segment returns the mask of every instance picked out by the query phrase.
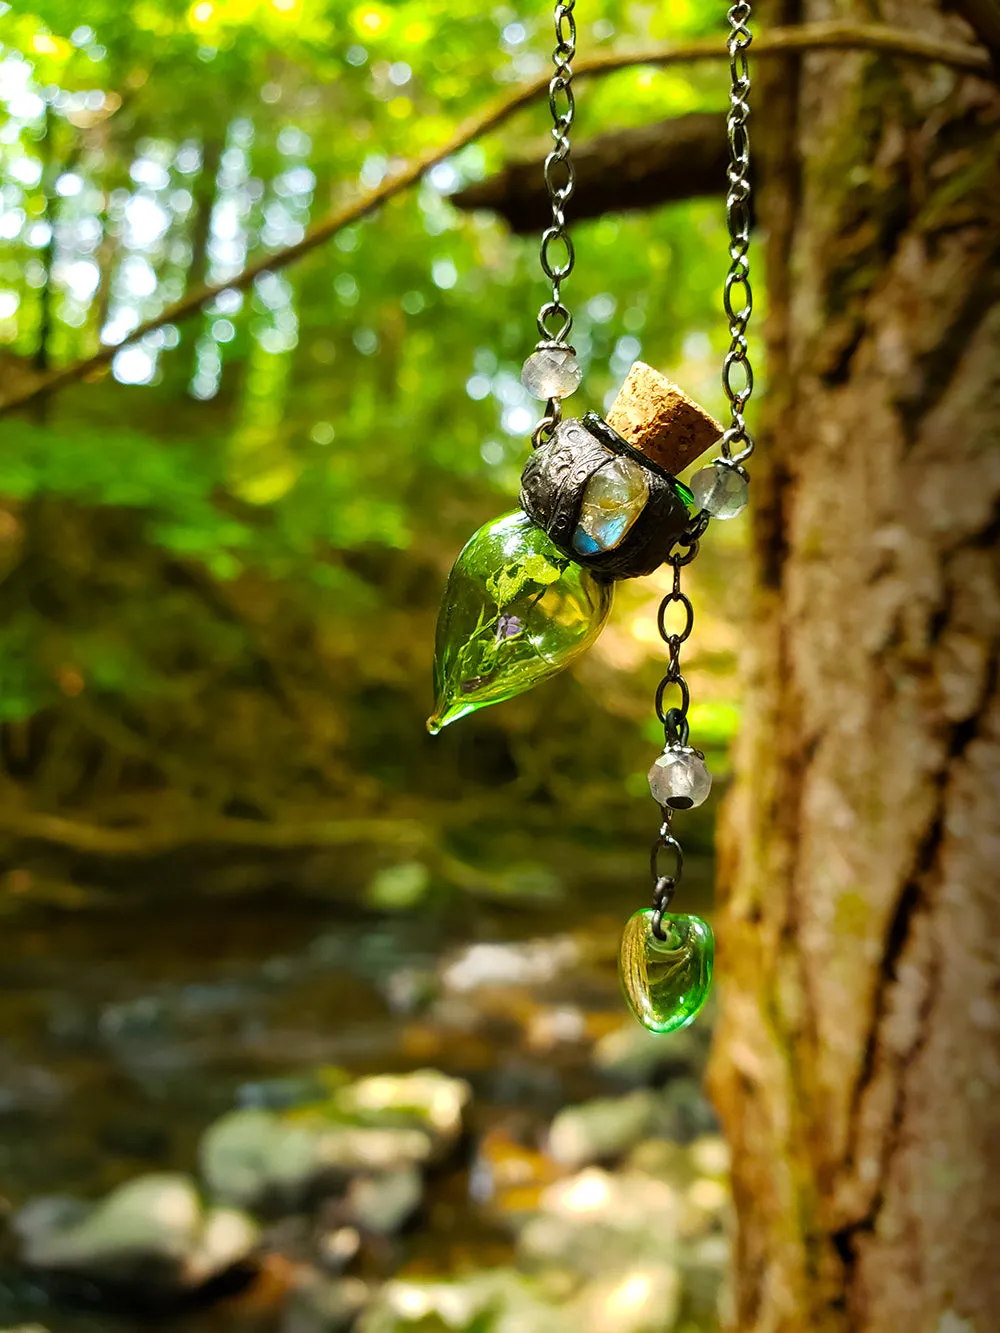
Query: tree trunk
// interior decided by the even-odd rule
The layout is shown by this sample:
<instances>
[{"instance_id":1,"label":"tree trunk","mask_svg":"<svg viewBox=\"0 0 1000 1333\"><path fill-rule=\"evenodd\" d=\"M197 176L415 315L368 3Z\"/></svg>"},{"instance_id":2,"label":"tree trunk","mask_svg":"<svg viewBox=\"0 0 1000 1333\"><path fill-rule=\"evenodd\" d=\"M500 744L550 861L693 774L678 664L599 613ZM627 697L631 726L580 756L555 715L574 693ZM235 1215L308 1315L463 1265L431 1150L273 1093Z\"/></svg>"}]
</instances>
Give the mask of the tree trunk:
<instances>
[{"instance_id":1,"label":"tree trunk","mask_svg":"<svg viewBox=\"0 0 1000 1333\"><path fill-rule=\"evenodd\" d=\"M769 264L768 395L753 472L755 582L744 730L720 845L720 1018L711 1084L731 1141L737 1216L735 1303L737 1328L765 1333L995 1333L1000 1326L1000 1042L1000 559L1000 138L1000 93L981 80L865 55L826 53L755 72L761 220ZM860 17L966 39L970 29L932 0L771 0L758 6L763 24Z\"/></svg>"}]
</instances>

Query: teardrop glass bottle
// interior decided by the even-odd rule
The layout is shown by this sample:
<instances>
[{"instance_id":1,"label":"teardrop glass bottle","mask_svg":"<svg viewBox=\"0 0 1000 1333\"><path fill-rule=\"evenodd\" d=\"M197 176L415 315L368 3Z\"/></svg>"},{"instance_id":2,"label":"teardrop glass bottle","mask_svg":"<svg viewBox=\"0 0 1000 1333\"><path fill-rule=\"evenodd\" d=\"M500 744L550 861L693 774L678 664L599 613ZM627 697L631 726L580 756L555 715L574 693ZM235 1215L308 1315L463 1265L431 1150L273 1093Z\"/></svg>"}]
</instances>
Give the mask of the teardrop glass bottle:
<instances>
[{"instance_id":1,"label":"teardrop glass bottle","mask_svg":"<svg viewBox=\"0 0 1000 1333\"><path fill-rule=\"evenodd\" d=\"M477 709L509 699L559 672L590 646L604 627L613 603L613 587L561 553L544 532L519 509L481 527L462 550L449 576L438 621L434 671L436 709L426 725L432 734Z\"/></svg>"}]
</instances>

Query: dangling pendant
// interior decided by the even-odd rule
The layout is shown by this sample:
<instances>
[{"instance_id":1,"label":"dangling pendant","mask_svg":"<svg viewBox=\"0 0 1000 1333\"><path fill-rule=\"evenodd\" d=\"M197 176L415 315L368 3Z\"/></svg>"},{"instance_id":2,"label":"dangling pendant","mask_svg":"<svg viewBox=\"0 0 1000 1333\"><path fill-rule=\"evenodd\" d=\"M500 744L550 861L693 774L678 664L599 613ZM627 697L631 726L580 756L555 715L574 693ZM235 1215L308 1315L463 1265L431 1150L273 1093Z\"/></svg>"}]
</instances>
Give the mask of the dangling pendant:
<instances>
[{"instance_id":1,"label":"dangling pendant","mask_svg":"<svg viewBox=\"0 0 1000 1333\"><path fill-rule=\"evenodd\" d=\"M654 931L655 910L648 908L636 911L626 924L620 949L619 970L622 987L630 1009L638 1021L651 1032L664 1034L683 1028L692 1022L704 1004L711 987L714 956L714 938L710 926L698 916L662 914L660 921L661 939Z\"/></svg>"},{"instance_id":2,"label":"dangling pendant","mask_svg":"<svg viewBox=\"0 0 1000 1333\"><path fill-rule=\"evenodd\" d=\"M653 885L653 907L636 911L625 925L619 957L620 978L629 1007L637 1020L651 1032L664 1035L690 1024L703 1006L711 988L715 940L710 926L698 916L669 913L668 909L682 877L684 854L670 827L675 813L702 805L711 791L712 779L702 753L688 744L690 694L680 668L680 650L694 627L693 607L681 588L681 569L697 554L699 525L698 519L678 545L670 560L674 569L673 585L660 604L657 626L670 654L667 669L656 694L656 713L665 731L665 748L648 771L649 788L661 811L662 822L649 859ZM682 609L680 627L671 633L666 622L674 607ZM680 704L665 709L664 698L669 687L678 690ZM673 858L669 873L662 871L661 855Z\"/></svg>"},{"instance_id":3,"label":"dangling pendant","mask_svg":"<svg viewBox=\"0 0 1000 1333\"><path fill-rule=\"evenodd\" d=\"M747 505L748 477L743 465L754 449L743 415L754 386L745 333L752 309L749 262L750 194L746 48L750 45L749 3L728 10L731 93L727 125L730 153L726 212L731 263L723 294L731 341L721 375L733 418L727 431L673 385L637 361L606 421L592 413L580 420L562 421L562 401L580 386L583 371L568 340L574 320L560 293L576 262L563 211L575 188L569 138L574 112L571 62L576 50L572 0L556 0L554 77L548 85L554 143L543 168L552 208L552 223L542 234L540 261L553 293L536 318L541 340L523 365L522 384L547 405L531 437L535 452L524 467L519 509L482 527L464 547L450 575L438 623L435 660L435 709L426 726L433 733L481 707L510 698L560 671L596 640L611 610L613 580L648 575L666 561L674 567L673 587L661 603L657 625L670 657L654 703L667 743L648 776L663 819L652 853L653 907L637 911L624 926L619 973L629 1007L638 1021L653 1033L666 1034L690 1024L705 1003L712 981L715 942L710 926L697 916L668 912L682 872L683 852L670 830L673 813L700 805L712 789L702 753L688 744L690 693L680 669L680 648L693 629L693 606L680 587L681 568L693 559L710 520L734 518ZM716 439L722 455L694 475L690 492L676 477ZM673 605L683 609L682 625L670 632L664 620ZM661 851L674 856L673 873L660 873ZM675 707L663 703L668 687L680 692Z\"/></svg>"}]
</instances>

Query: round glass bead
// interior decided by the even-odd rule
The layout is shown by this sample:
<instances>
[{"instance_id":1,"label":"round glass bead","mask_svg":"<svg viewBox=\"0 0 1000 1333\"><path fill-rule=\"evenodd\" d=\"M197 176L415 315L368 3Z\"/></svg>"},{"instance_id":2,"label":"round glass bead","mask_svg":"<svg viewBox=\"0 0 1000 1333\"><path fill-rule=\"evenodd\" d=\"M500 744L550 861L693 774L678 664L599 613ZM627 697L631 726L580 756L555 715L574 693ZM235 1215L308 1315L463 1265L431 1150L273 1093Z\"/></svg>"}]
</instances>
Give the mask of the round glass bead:
<instances>
[{"instance_id":1,"label":"round glass bead","mask_svg":"<svg viewBox=\"0 0 1000 1333\"><path fill-rule=\"evenodd\" d=\"M582 380L582 369L571 349L564 347L547 347L538 349L528 357L524 363L521 376L522 384L535 397L543 400L564 398L575 392Z\"/></svg>"},{"instance_id":2,"label":"round glass bead","mask_svg":"<svg viewBox=\"0 0 1000 1333\"><path fill-rule=\"evenodd\" d=\"M648 777L651 793L659 805L674 809L688 809L701 805L708 797L712 784L712 777L702 756L688 747L667 748L650 768Z\"/></svg>"},{"instance_id":3,"label":"round glass bead","mask_svg":"<svg viewBox=\"0 0 1000 1333\"><path fill-rule=\"evenodd\" d=\"M707 510L714 518L725 519L736 517L745 509L748 501L748 483L745 477L734 468L723 465L713 464L699 470L691 479L691 488L696 506L700 509Z\"/></svg>"}]
</instances>

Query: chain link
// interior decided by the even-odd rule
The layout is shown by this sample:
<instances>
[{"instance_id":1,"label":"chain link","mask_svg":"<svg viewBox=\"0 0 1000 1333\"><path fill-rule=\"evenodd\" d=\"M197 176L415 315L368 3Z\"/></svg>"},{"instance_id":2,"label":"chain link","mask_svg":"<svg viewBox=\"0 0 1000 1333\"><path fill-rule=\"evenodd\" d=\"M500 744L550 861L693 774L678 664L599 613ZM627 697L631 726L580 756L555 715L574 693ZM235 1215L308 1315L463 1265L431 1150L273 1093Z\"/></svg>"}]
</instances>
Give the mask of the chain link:
<instances>
[{"instance_id":1,"label":"chain link","mask_svg":"<svg viewBox=\"0 0 1000 1333\"><path fill-rule=\"evenodd\" d=\"M665 745L687 747L689 739L688 713L690 706L690 692L680 666L681 647L691 635L694 625L694 607L681 587L681 569L697 555L698 540L687 533L677 545L687 550L675 550L669 559L674 571L671 590L662 598L657 615L658 632L668 651L667 669L657 688L655 699L656 714L664 729ZM650 854L650 871L653 882L653 913L650 928L657 939L665 939L662 922L681 878L683 867L683 850L671 832L672 808L662 806L662 823ZM675 605L682 609L683 621L679 629L668 629L667 616ZM679 704L665 708L665 695L672 686L679 691ZM663 873L661 858L665 852L674 857L671 873Z\"/></svg>"},{"instance_id":2,"label":"chain link","mask_svg":"<svg viewBox=\"0 0 1000 1333\"><path fill-rule=\"evenodd\" d=\"M658 632L668 651L667 669L656 690L655 701L656 714L664 729L666 745L686 746L689 738L689 727L687 717L690 705L690 689L681 671L680 660L681 646L689 638L694 626L694 608L689 598L681 591L681 569L694 558L698 547L697 541L693 541L685 553L676 552L670 559L674 569L673 586L661 601L657 618ZM673 605L681 606L684 614L683 627L678 631L669 631L665 620ZM675 687L679 695L679 703L669 708L665 707L666 694L671 687Z\"/></svg>"},{"instance_id":3,"label":"chain link","mask_svg":"<svg viewBox=\"0 0 1000 1333\"><path fill-rule=\"evenodd\" d=\"M722 456L732 465L739 467L754 451L754 442L745 425L744 410L754 388L753 372L748 353L747 328L753 305L749 260L750 226L750 142L748 129L750 80L747 52L753 38L748 25L751 14L751 4L743 0L728 9L729 36L727 45L730 61L731 87L727 126L729 149L728 185L726 215L730 241L730 267L724 287L723 303L732 342L723 362L722 383L730 405L731 423L721 439Z\"/></svg>"},{"instance_id":4,"label":"chain link","mask_svg":"<svg viewBox=\"0 0 1000 1333\"><path fill-rule=\"evenodd\" d=\"M663 821L650 853L650 870L653 881L653 912L651 927L653 934L661 941L666 938L662 922L682 876L684 859L682 848L671 832L672 809L666 808L663 813ZM662 873L660 858L665 851L673 857L672 873L666 874Z\"/></svg>"},{"instance_id":5,"label":"chain link","mask_svg":"<svg viewBox=\"0 0 1000 1333\"><path fill-rule=\"evenodd\" d=\"M752 6L744 0L728 9L731 87L727 129L730 154L726 214L730 243L730 268L724 285L723 302L732 341L723 363L722 382L731 408L731 424L720 441L724 464L743 471L741 464L753 453L754 443L745 424L744 411L753 391L753 373L748 354L747 330L753 303L749 262L750 224L750 145L748 127L750 83L747 54L752 38L748 25ZM660 602L657 618L658 632L667 649L668 663L655 695L655 712L664 729L666 747L688 747L690 691L681 669L681 648L693 632L694 606L681 588L681 569L696 557L700 539L709 525L710 513L704 510L693 518L667 560L673 567L673 586ZM661 826L650 853L650 871L653 882L651 930L656 938L664 940L663 922L683 871L683 851L671 831L672 808L663 806ZM666 620L673 607L680 607L683 617L680 627L671 631ZM677 689L678 701L667 708L665 699L670 689ZM663 873L662 859L666 854L674 859L669 873Z\"/></svg>"},{"instance_id":6,"label":"chain link","mask_svg":"<svg viewBox=\"0 0 1000 1333\"><path fill-rule=\"evenodd\" d=\"M540 261L543 272L552 284L552 298L542 305L536 320L543 342L565 346L573 325L572 314L562 300L561 285L572 272L575 262L574 248L567 229L564 209L573 194L575 186L575 170L570 154L570 132L575 112L571 64L576 52L575 0L558 0L554 13L556 42L553 54L554 74L549 84L549 104L553 122L552 135L555 142L544 163L544 178L551 205L552 221L541 237Z\"/></svg>"}]
</instances>

